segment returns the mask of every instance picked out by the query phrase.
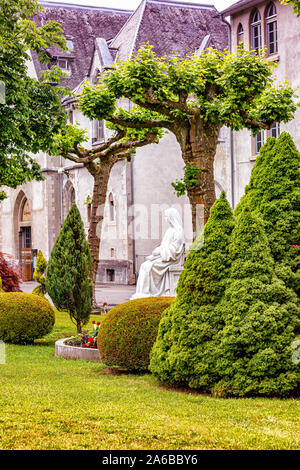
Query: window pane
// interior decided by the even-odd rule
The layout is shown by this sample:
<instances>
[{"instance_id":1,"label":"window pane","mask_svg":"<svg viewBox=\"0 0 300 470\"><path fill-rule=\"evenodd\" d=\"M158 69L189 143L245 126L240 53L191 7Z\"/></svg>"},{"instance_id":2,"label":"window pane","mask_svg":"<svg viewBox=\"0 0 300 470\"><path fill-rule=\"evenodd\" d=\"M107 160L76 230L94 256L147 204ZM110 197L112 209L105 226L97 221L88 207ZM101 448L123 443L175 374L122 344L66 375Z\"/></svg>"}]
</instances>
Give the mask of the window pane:
<instances>
[{"instance_id":1,"label":"window pane","mask_svg":"<svg viewBox=\"0 0 300 470\"><path fill-rule=\"evenodd\" d=\"M277 43L277 21L275 21L267 23L267 40L268 50L268 54L272 54L277 52L278 48Z\"/></svg>"},{"instance_id":2,"label":"window pane","mask_svg":"<svg viewBox=\"0 0 300 470\"><path fill-rule=\"evenodd\" d=\"M256 154L258 154L260 150L264 143L264 131L262 130L260 130L257 135L255 139L255 148Z\"/></svg>"},{"instance_id":3,"label":"window pane","mask_svg":"<svg viewBox=\"0 0 300 470\"><path fill-rule=\"evenodd\" d=\"M258 25L252 26L252 48L256 51L258 51L260 48L261 50L261 26L259 23Z\"/></svg>"},{"instance_id":4,"label":"window pane","mask_svg":"<svg viewBox=\"0 0 300 470\"><path fill-rule=\"evenodd\" d=\"M280 134L280 125L281 124L277 123L270 129L270 136L273 137L277 138Z\"/></svg>"},{"instance_id":5,"label":"window pane","mask_svg":"<svg viewBox=\"0 0 300 470\"><path fill-rule=\"evenodd\" d=\"M104 138L104 121L102 120L100 121L98 121L98 134L97 136L99 140L103 140Z\"/></svg>"}]
</instances>

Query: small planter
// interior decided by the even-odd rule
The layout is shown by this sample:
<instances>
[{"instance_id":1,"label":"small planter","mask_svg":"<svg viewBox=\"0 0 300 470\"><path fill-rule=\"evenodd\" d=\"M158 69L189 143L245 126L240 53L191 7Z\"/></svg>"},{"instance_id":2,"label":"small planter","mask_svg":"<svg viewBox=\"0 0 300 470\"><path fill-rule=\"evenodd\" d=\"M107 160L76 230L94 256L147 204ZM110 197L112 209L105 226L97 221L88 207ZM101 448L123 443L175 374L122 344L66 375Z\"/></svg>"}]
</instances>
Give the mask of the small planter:
<instances>
[{"instance_id":1,"label":"small planter","mask_svg":"<svg viewBox=\"0 0 300 470\"><path fill-rule=\"evenodd\" d=\"M55 357L62 357L75 360L86 360L94 362L100 362L99 352L97 348L90 348L74 346L69 345L64 343L71 338L64 338L55 342Z\"/></svg>"}]
</instances>

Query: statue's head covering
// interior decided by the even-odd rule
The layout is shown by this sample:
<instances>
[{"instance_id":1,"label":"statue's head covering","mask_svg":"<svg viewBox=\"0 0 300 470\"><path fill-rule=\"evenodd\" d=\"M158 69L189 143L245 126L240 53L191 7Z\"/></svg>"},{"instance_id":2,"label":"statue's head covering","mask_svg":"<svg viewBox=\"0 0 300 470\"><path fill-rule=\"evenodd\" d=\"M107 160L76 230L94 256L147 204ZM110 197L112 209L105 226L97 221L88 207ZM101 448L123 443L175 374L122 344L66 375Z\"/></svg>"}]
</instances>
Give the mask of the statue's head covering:
<instances>
[{"instance_id":1,"label":"statue's head covering","mask_svg":"<svg viewBox=\"0 0 300 470\"><path fill-rule=\"evenodd\" d=\"M165 215L170 225L177 231L180 238L181 238L183 242L184 244L184 233L183 229L181 216L179 212L174 208L170 208L165 210Z\"/></svg>"}]
</instances>

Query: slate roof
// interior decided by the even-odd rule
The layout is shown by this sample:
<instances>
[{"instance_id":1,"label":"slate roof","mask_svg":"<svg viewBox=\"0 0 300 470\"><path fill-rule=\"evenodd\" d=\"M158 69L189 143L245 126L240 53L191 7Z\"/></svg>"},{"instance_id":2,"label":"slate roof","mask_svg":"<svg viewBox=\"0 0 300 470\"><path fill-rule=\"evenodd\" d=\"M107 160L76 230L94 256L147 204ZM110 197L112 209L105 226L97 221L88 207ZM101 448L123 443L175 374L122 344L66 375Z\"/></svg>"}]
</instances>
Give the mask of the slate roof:
<instances>
[{"instance_id":1,"label":"slate roof","mask_svg":"<svg viewBox=\"0 0 300 470\"><path fill-rule=\"evenodd\" d=\"M64 85L73 90L80 85L89 72L94 52L98 53L103 66L107 67L116 58L125 58L135 52L144 44L149 42L159 56L177 53L183 56L205 47L212 45L221 50L228 45L228 26L222 21L218 12L213 5L196 4L170 0L142 0L139 6L134 12L109 8L93 7L42 1L43 12L32 17L38 25L45 23L50 20L56 21L62 25L67 39L72 47L67 53L56 48L50 48L49 52L55 61L57 57L68 57L71 70L70 76L62 81ZM32 53L33 59L38 74L45 67L38 62L36 54ZM107 41L109 50L104 42Z\"/></svg>"},{"instance_id":2,"label":"slate roof","mask_svg":"<svg viewBox=\"0 0 300 470\"><path fill-rule=\"evenodd\" d=\"M33 16L34 21L39 25L45 23L50 20L56 21L62 25L65 35L74 48L67 53L53 47L48 50L54 59L58 56L69 57L69 62L71 70L70 76L62 81L64 85L71 89L75 88L83 79L87 75L94 50L95 39L101 37L107 40L111 39L116 35L133 12L124 10L98 7L92 7L77 5L59 3L45 2L41 1L40 3L43 7L43 11ZM37 59L37 55L33 52L32 54L34 63L38 76L40 71L46 67L41 65Z\"/></svg>"},{"instance_id":3,"label":"slate roof","mask_svg":"<svg viewBox=\"0 0 300 470\"><path fill-rule=\"evenodd\" d=\"M218 49L222 50L228 45L228 26L222 22L216 9L213 5L194 4L184 3L165 0L143 0L139 7L128 20L116 37L111 41L110 45L115 48L119 49L118 57L122 59L138 50L144 44L148 42L154 46L154 50L159 56L171 54L172 52L184 55L191 53L200 47L205 37L209 35L212 44Z\"/></svg>"}]
</instances>

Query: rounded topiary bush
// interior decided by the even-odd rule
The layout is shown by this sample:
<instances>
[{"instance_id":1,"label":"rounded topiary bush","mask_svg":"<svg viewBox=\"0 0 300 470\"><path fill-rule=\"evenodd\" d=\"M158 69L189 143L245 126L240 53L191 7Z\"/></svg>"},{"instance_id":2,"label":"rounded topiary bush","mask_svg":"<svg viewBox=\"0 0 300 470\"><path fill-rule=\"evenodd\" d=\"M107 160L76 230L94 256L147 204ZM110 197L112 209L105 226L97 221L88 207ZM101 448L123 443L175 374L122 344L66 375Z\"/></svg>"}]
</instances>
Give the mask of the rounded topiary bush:
<instances>
[{"instance_id":1,"label":"rounded topiary bush","mask_svg":"<svg viewBox=\"0 0 300 470\"><path fill-rule=\"evenodd\" d=\"M17 293L4 293L0 294L0 340L16 344L23 344L32 343L35 339L40 338L51 332L55 322L55 317L54 310L47 300L39 296L32 294L16 292Z\"/></svg>"},{"instance_id":2,"label":"rounded topiary bush","mask_svg":"<svg viewBox=\"0 0 300 470\"><path fill-rule=\"evenodd\" d=\"M152 297L132 300L117 306L111 309L105 318L99 330L98 339L98 347L101 360L104 364L111 366L117 366L131 370L147 370L150 361L149 356L157 335L158 328L162 312L169 307L174 298L172 297Z\"/></svg>"}]
</instances>

